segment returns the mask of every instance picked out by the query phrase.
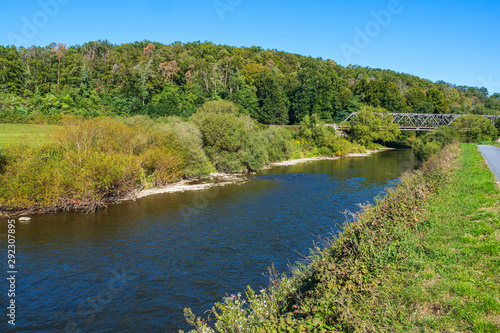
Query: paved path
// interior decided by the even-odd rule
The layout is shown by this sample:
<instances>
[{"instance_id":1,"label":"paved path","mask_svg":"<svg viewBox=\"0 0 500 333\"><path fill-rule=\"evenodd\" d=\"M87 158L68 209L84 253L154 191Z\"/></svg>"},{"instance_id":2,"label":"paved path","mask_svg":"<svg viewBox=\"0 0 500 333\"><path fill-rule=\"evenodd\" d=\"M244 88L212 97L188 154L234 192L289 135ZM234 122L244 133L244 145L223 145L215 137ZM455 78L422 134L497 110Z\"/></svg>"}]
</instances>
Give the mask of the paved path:
<instances>
[{"instance_id":1,"label":"paved path","mask_svg":"<svg viewBox=\"0 0 500 333\"><path fill-rule=\"evenodd\" d=\"M481 152L487 163L490 168L495 175L498 181L500 182L500 148L492 146L484 145L478 145L479 151Z\"/></svg>"}]
</instances>

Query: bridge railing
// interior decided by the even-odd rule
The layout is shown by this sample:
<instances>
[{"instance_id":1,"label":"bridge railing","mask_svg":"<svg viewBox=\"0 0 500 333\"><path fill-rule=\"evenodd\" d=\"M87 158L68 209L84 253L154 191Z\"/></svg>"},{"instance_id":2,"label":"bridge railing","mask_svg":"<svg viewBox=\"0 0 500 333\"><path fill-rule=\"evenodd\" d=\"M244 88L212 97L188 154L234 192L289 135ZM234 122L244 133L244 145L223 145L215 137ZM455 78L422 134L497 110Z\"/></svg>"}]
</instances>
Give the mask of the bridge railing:
<instances>
[{"instance_id":1,"label":"bridge railing","mask_svg":"<svg viewBox=\"0 0 500 333\"><path fill-rule=\"evenodd\" d=\"M399 124L401 130L414 131L430 131L440 126L450 126L456 119L468 115L464 114L432 114L410 113L384 113L384 115L391 115L393 118L393 122ZM490 120L494 123L500 120L500 115L481 115L485 118ZM349 122L352 118L357 117L357 113L353 113L347 117L344 122ZM373 114L379 114L378 112Z\"/></svg>"}]
</instances>

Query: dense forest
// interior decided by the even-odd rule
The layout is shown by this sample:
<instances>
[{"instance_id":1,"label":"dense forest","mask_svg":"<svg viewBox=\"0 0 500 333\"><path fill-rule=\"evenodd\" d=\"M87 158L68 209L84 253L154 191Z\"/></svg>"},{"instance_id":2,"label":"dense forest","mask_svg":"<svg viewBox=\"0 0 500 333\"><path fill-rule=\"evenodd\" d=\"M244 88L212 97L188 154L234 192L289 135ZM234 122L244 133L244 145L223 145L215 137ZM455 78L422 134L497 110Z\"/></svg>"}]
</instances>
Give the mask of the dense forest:
<instances>
[{"instance_id":1,"label":"dense forest","mask_svg":"<svg viewBox=\"0 0 500 333\"><path fill-rule=\"evenodd\" d=\"M324 122L340 122L351 112L360 110L363 105L382 108L390 112L500 114L500 94L489 95L486 88L459 86L444 82L432 82L415 76L392 71L354 66L343 67L330 60L315 58L274 50L265 50L259 47L235 47L204 42L162 44L148 41L116 45L103 40L69 47L56 43L43 47L18 48L0 46L0 122L56 122L66 113L90 117L105 115L165 117L178 116L187 119L207 101L226 100L235 103L243 113L264 124L298 124L308 115L317 114Z\"/></svg>"}]
</instances>

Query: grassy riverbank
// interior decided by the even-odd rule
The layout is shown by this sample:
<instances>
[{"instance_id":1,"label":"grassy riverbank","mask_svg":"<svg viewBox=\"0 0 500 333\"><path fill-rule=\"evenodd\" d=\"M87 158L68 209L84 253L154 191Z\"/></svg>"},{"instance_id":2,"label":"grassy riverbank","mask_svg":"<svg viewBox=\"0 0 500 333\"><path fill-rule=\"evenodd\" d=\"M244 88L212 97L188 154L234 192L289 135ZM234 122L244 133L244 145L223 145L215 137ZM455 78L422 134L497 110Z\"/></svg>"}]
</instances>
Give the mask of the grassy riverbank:
<instances>
[{"instance_id":1,"label":"grassy riverbank","mask_svg":"<svg viewBox=\"0 0 500 333\"><path fill-rule=\"evenodd\" d=\"M355 332L437 331L452 332L458 331L497 332L500 328L500 279L498 273L500 258L500 195L491 173L474 145L464 145L459 147L449 146L426 162L419 171L404 175L400 185L373 206L356 215L342 233L323 249L316 249L309 263L296 269L292 278L283 277L274 280L270 288L257 295L249 289L246 298L234 294L214 307L215 324L208 319L198 319L186 309L188 321L196 326L198 332L271 332L325 332L340 331Z\"/></svg>"}]
</instances>

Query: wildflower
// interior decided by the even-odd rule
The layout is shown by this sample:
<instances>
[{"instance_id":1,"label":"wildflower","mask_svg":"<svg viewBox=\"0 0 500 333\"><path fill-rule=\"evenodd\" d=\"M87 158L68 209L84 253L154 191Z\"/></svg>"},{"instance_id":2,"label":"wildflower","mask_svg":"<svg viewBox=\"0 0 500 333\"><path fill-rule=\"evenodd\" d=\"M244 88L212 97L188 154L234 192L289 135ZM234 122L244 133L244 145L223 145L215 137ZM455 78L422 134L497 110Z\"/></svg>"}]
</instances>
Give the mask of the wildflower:
<instances>
[{"instance_id":1,"label":"wildflower","mask_svg":"<svg viewBox=\"0 0 500 333\"><path fill-rule=\"evenodd\" d=\"M237 296L235 294L231 294L231 298L233 301L236 300Z\"/></svg>"}]
</instances>

